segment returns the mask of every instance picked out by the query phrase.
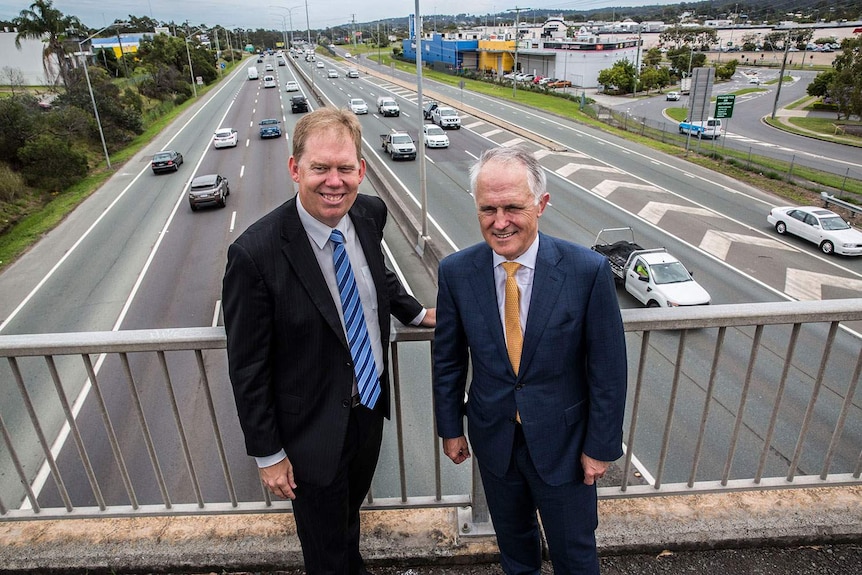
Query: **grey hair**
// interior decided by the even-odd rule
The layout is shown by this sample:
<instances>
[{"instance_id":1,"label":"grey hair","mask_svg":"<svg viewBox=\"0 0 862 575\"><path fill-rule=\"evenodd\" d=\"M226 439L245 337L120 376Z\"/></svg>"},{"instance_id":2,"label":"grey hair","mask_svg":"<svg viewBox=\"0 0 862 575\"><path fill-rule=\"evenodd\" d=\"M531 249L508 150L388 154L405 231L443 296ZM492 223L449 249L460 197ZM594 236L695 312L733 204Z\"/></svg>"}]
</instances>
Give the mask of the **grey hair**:
<instances>
[{"instance_id":1,"label":"grey hair","mask_svg":"<svg viewBox=\"0 0 862 575\"><path fill-rule=\"evenodd\" d=\"M526 168L528 186L534 198L535 204L538 204L546 192L547 184L545 172L533 154L520 146L498 147L485 150L481 155L477 162L470 167L470 181L471 191L475 200L477 181L480 173L487 164L494 162L505 164L514 161Z\"/></svg>"}]
</instances>

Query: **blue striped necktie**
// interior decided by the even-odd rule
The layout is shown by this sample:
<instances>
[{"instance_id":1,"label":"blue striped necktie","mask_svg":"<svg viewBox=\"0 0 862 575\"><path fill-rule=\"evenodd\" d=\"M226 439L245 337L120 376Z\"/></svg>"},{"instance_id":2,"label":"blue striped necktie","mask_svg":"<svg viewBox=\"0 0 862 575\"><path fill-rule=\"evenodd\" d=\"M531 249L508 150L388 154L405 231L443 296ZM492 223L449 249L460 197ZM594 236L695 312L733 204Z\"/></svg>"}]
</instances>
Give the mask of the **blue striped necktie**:
<instances>
[{"instance_id":1,"label":"blue striped necktie","mask_svg":"<svg viewBox=\"0 0 862 575\"><path fill-rule=\"evenodd\" d=\"M333 243L333 260L347 335L361 404L371 409L375 406L381 390L378 374L356 282L344 245L344 237L339 230L333 230L329 238Z\"/></svg>"}]
</instances>

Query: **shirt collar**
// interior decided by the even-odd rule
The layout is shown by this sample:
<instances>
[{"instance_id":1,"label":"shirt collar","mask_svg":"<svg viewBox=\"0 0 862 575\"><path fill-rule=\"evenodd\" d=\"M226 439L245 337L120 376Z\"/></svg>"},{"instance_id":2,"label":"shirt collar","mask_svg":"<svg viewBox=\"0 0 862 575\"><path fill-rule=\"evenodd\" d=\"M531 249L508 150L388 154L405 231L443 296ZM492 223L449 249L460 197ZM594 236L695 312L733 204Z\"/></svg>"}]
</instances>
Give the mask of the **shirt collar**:
<instances>
[{"instance_id":1,"label":"shirt collar","mask_svg":"<svg viewBox=\"0 0 862 575\"><path fill-rule=\"evenodd\" d=\"M332 228L316 219L306 210L302 204L301 197L297 194L297 209L300 220L306 232L319 249L323 249L330 239ZM339 222L335 229L340 230L346 239L349 230L352 228L352 222L348 215L346 214Z\"/></svg>"},{"instance_id":2,"label":"shirt collar","mask_svg":"<svg viewBox=\"0 0 862 575\"><path fill-rule=\"evenodd\" d=\"M531 269L535 269L538 251L539 237L537 233L537 236L525 252L515 259L510 261L515 261L523 266ZM495 252L492 252L493 262L493 266L495 268L505 261L509 261Z\"/></svg>"}]
</instances>

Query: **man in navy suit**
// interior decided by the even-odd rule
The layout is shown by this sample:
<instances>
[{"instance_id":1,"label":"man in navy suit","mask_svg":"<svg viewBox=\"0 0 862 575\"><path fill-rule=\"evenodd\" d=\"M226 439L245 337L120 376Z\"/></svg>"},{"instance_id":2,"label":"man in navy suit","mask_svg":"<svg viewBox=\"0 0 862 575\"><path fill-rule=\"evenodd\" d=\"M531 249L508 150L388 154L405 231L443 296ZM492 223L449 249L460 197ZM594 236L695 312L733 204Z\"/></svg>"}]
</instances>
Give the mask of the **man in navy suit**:
<instances>
[{"instance_id":1,"label":"man in navy suit","mask_svg":"<svg viewBox=\"0 0 862 575\"><path fill-rule=\"evenodd\" d=\"M385 265L381 245L388 210L379 198L357 194L366 169L361 156L361 126L353 113L324 107L303 117L295 127L289 168L292 179L298 183L298 194L253 224L230 247L222 289L230 377L248 454L255 457L264 486L279 497L291 499L307 574L360 575L367 573L359 549L360 528L359 509L371 484L381 445L383 421L389 414L387 355L391 314L406 324L434 326L434 309L424 310ZM345 251L356 282L347 310L360 310L370 344L354 363L351 347L356 330L351 328L350 344L345 332L345 314L355 327L357 313L343 314L341 290L344 276L336 280L336 267L344 272L344 259L335 262L336 244ZM371 383L379 383L380 396L360 394L353 363L362 364L359 374L366 373L369 356L377 368Z\"/></svg>"},{"instance_id":2,"label":"man in navy suit","mask_svg":"<svg viewBox=\"0 0 862 575\"><path fill-rule=\"evenodd\" d=\"M458 465L475 453L499 546L502 566L507 575L540 574L541 542L536 510L540 515L556 575L599 573L595 537L598 520L595 481L603 476L611 462L622 456L622 427L626 394L626 354L623 327L610 268L605 258L580 246L538 232L538 221L549 202L544 171L531 154L519 148L488 149L471 170L471 183L484 242L448 256L439 265L434 358L436 421L445 454ZM511 286L514 301L511 314L506 311ZM473 369L465 405L469 362ZM465 414L470 442L465 438Z\"/></svg>"}]
</instances>

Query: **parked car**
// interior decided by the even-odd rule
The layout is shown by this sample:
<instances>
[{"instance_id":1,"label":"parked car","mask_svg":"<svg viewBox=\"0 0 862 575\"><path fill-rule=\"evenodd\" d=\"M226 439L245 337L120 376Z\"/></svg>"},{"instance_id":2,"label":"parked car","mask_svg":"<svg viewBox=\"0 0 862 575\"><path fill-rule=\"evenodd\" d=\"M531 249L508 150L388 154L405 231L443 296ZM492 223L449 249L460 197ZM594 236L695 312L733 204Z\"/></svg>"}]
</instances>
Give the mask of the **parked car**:
<instances>
[{"instance_id":1,"label":"parked car","mask_svg":"<svg viewBox=\"0 0 862 575\"><path fill-rule=\"evenodd\" d=\"M671 91L666 94L666 101L678 101L682 98L680 93L675 91Z\"/></svg>"},{"instance_id":2,"label":"parked car","mask_svg":"<svg viewBox=\"0 0 862 575\"><path fill-rule=\"evenodd\" d=\"M263 87L266 88L275 88L277 87L277 83L273 75L265 75L263 79Z\"/></svg>"},{"instance_id":3,"label":"parked car","mask_svg":"<svg viewBox=\"0 0 862 575\"><path fill-rule=\"evenodd\" d=\"M178 172L179 166L184 162L182 154L173 150L165 150L155 154L152 159L151 166L153 173L157 174L166 171Z\"/></svg>"},{"instance_id":4,"label":"parked car","mask_svg":"<svg viewBox=\"0 0 862 575\"><path fill-rule=\"evenodd\" d=\"M285 91L290 92L295 92L300 90L300 88L298 82L294 81L288 81L285 85Z\"/></svg>"},{"instance_id":5,"label":"parked car","mask_svg":"<svg viewBox=\"0 0 862 575\"><path fill-rule=\"evenodd\" d=\"M562 88L571 87L572 85L570 81L566 80L556 80L556 81L552 83L548 83L547 86L553 88Z\"/></svg>"},{"instance_id":6,"label":"parked car","mask_svg":"<svg viewBox=\"0 0 862 575\"><path fill-rule=\"evenodd\" d=\"M189 188L189 202L192 211L196 211L201 206L214 204L220 207L225 207L226 203L226 198L230 193L228 180L219 174L208 174L195 177L192 181Z\"/></svg>"},{"instance_id":7,"label":"parked car","mask_svg":"<svg viewBox=\"0 0 862 575\"><path fill-rule=\"evenodd\" d=\"M445 148L449 146L449 138L442 128L434 124L425 124L423 127L423 138L425 147L430 148Z\"/></svg>"},{"instance_id":8,"label":"parked car","mask_svg":"<svg viewBox=\"0 0 862 575\"><path fill-rule=\"evenodd\" d=\"M793 234L818 245L821 251L825 254L835 253L850 256L862 255L862 233L854 228L837 214L827 209L816 207L774 207L767 216L767 220L779 234Z\"/></svg>"},{"instance_id":9,"label":"parked car","mask_svg":"<svg viewBox=\"0 0 862 575\"><path fill-rule=\"evenodd\" d=\"M330 78L338 78L338 72L334 69L328 69L327 73L327 77Z\"/></svg>"},{"instance_id":10,"label":"parked car","mask_svg":"<svg viewBox=\"0 0 862 575\"><path fill-rule=\"evenodd\" d=\"M259 122L259 134L261 139L281 137L282 133L279 120L274 118L270 118L268 119L264 119Z\"/></svg>"},{"instance_id":11,"label":"parked car","mask_svg":"<svg viewBox=\"0 0 862 575\"><path fill-rule=\"evenodd\" d=\"M363 99L359 98L352 98L349 102L348 106L351 111L355 114L368 114L368 107L366 103Z\"/></svg>"},{"instance_id":12,"label":"parked car","mask_svg":"<svg viewBox=\"0 0 862 575\"><path fill-rule=\"evenodd\" d=\"M214 133L213 144L216 149L227 147L236 147L238 143L238 139L237 130L230 128L220 128Z\"/></svg>"},{"instance_id":13,"label":"parked car","mask_svg":"<svg viewBox=\"0 0 862 575\"><path fill-rule=\"evenodd\" d=\"M298 95L291 97L291 113L308 112L309 110L309 106L306 97L301 95Z\"/></svg>"}]
</instances>

